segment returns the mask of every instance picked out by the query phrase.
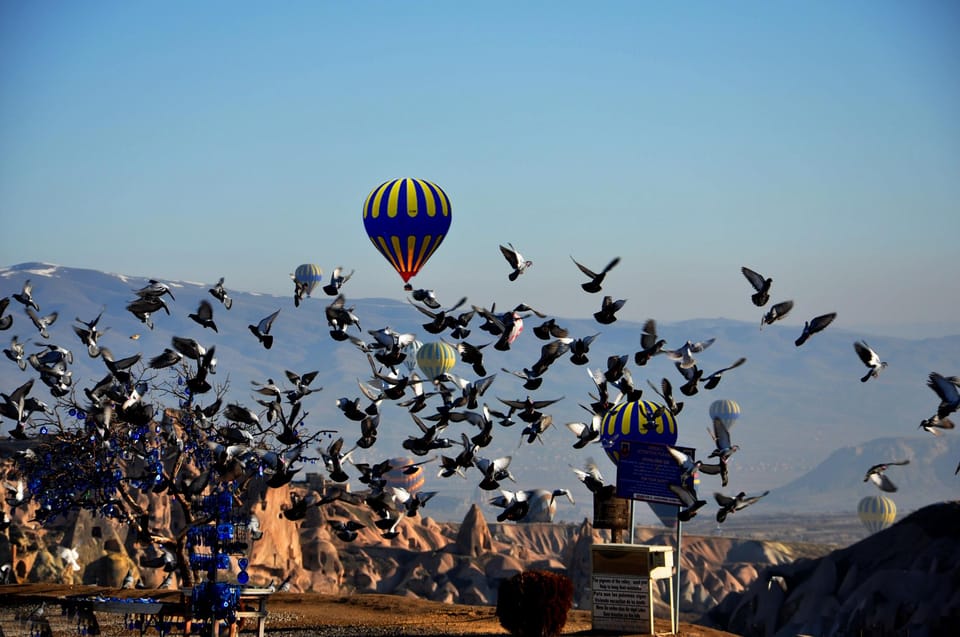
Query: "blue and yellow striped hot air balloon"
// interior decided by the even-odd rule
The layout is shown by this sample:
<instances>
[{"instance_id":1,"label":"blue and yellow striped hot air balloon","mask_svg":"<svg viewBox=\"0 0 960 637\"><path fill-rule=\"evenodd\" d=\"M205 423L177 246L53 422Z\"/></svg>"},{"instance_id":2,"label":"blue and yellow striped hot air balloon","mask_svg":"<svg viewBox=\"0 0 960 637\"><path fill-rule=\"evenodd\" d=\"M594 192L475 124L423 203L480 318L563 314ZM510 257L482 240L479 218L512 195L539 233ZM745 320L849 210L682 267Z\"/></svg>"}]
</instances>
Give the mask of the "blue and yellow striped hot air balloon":
<instances>
[{"instance_id":1,"label":"blue and yellow striped hot air balloon","mask_svg":"<svg viewBox=\"0 0 960 637\"><path fill-rule=\"evenodd\" d=\"M403 178L385 182L371 191L364 202L363 211L364 227L373 244L401 276L407 290L413 289L408 280L417 274L443 241L450 227L452 212L450 200L443 190L431 182L419 179Z\"/></svg>"},{"instance_id":2,"label":"blue and yellow striped hot air balloon","mask_svg":"<svg viewBox=\"0 0 960 637\"><path fill-rule=\"evenodd\" d=\"M858 505L858 516L865 527L870 533L874 533L890 526L894 521L896 517L896 507L894 501L883 495L873 495L862 498Z\"/></svg>"},{"instance_id":3,"label":"blue and yellow striped hot air balloon","mask_svg":"<svg viewBox=\"0 0 960 637\"><path fill-rule=\"evenodd\" d=\"M433 342L423 344L416 353L416 361L421 371L425 374L426 378L432 381L453 369L457 361L457 352L455 348L445 342Z\"/></svg>"},{"instance_id":4,"label":"blue and yellow striped hot air balloon","mask_svg":"<svg viewBox=\"0 0 960 637\"><path fill-rule=\"evenodd\" d=\"M615 464L619 463L621 442L657 443L675 445L678 433L676 421L673 413L654 402L638 400L621 404L614 407L605 414L602 419L600 440L608 456Z\"/></svg>"},{"instance_id":5,"label":"blue and yellow striped hot air balloon","mask_svg":"<svg viewBox=\"0 0 960 637\"><path fill-rule=\"evenodd\" d=\"M740 416L741 412L740 406L736 401L730 400L716 400L709 406L709 415L711 419L719 419L729 430Z\"/></svg>"},{"instance_id":6,"label":"blue and yellow striped hot air balloon","mask_svg":"<svg viewBox=\"0 0 960 637\"><path fill-rule=\"evenodd\" d=\"M294 273L294 281L302 287L306 296L309 296L312 292L323 280L323 272L319 265L310 263L306 263L298 266Z\"/></svg>"}]
</instances>

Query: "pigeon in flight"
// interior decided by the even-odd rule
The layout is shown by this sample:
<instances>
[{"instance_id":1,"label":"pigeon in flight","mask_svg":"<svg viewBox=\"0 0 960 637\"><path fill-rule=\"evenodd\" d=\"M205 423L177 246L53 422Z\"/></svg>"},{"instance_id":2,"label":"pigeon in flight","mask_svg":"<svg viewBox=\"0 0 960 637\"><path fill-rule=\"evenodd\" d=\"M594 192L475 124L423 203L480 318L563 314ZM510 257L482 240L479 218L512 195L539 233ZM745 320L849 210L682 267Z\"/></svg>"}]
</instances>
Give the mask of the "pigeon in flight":
<instances>
[{"instance_id":1,"label":"pigeon in flight","mask_svg":"<svg viewBox=\"0 0 960 637\"><path fill-rule=\"evenodd\" d=\"M718 457L725 461L734 453L740 449L738 445L731 444L730 433L728 427L718 418L713 418L713 430L707 429L715 444L715 448L711 453L709 457Z\"/></svg>"},{"instance_id":2,"label":"pigeon in flight","mask_svg":"<svg viewBox=\"0 0 960 637\"><path fill-rule=\"evenodd\" d=\"M347 274L343 275L343 268L339 266L332 271L330 282L322 288L325 293L330 296L336 296L338 295L343 284L347 282L351 278L354 273L353 269Z\"/></svg>"},{"instance_id":3,"label":"pigeon in flight","mask_svg":"<svg viewBox=\"0 0 960 637\"><path fill-rule=\"evenodd\" d=\"M752 302L759 307L763 307L769 300L769 293L772 282L772 278L766 278L752 269L742 266L741 271L756 292L751 297Z\"/></svg>"},{"instance_id":4,"label":"pigeon in flight","mask_svg":"<svg viewBox=\"0 0 960 637\"><path fill-rule=\"evenodd\" d=\"M678 520L685 522L695 517L699 509L708 503L704 500L699 499L692 479L681 484L671 483L667 485L669 490L679 498L683 507L678 514Z\"/></svg>"},{"instance_id":5,"label":"pigeon in flight","mask_svg":"<svg viewBox=\"0 0 960 637\"><path fill-rule=\"evenodd\" d=\"M581 288L587 292L594 293L601 291L601 285L607 273L615 267L620 261L620 257L616 257L611 260L602 271L596 273L578 262L570 256L574 263L580 270L584 274L588 277L591 277L589 281L581 284Z\"/></svg>"},{"instance_id":6,"label":"pigeon in flight","mask_svg":"<svg viewBox=\"0 0 960 637\"><path fill-rule=\"evenodd\" d=\"M500 245L499 248L505 258L513 270L508 275L509 281L514 281L530 267L532 266L533 262L524 258L509 242L506 246Z\"/></svg>"},{"instance_id":7,"label":"pigeon in flight","mask_svg":"<svg viewBox=\"0 0 960 637\"><path fill-rule=\"evenodd\" d=\"M218 281L214 286L215 287L209 289L209 293L222 303L227 311L232 307L233 299L228 294L224 286L224 277L220 277Z\"/></svg>"},{"instance_id":8,"label":"pigeon in flight","mask_svg":"<svg viewBox=\"0 0 960 637\"><path fill-rule=\"evenodd\" d=\"M9 314L5 315L7 309L9 305L10 301L9 297L0 298L0 331L9 329L13 323L13 316Z\"/></svg>"},{"instance_id":9,"label":"pigeon in flight","mask_svg":"<svg viewBox=\"0 0 960 637\"><path fill-rule=\"evenodd\" d=\"M11 344L9 348L3 350L3 352L7 358L16 363L21 370L26 370L26 364L25 351L24 347L26 343L18 341L18 336L14 335L11 340Z\"/></svg>"},{"instance_id":10,"label":"pigeon in flight","mask_svg":"<svg viewBox=\"0 0 960 637\"><path fill-rule=\"evenodd\" d=\"M869 371L861 378L861 382L866 382L871 378L877 378L881 370L887 367L887 362L881 361L877 353L867 345L865 341L861 340L854 343L853 347L860 359Z\"/></svg>"},{"instance_id":11,"label":"pigeon in flight","mask_svg":"<svg viewBox=\"0 0 960 637\"><path fill-rule=\"evenodd\" d=\"M801 335L796 339L795 344L798 347L802 345L807 341L809 337L823 330L834 321L837 315L835 311L827 314L820 315L806 322Z\"/></svg>"},{"instance_id":12,"label":"pigeon in flight","mask_svg":"<svg viewBox=\"0 0 960 637\"><path fill-rule=\"evenodd\" d=\"M554 318L549 318L539 325L533 328L533 332L538 339L545 340L549 340L552 338L565 338L569 336L569 333L567 329L559 326Z\"/></svg>"},{"instance_id":13,"label":"pigeon in flight","mask_svg":"<svg viewBox=\"0 0 960 637\"><path fill-rule=\"evenodd\" d=\"M675 401L672 392L672 386L667 378L663 378L661 382L662 390L657 388L648 378L648 383L653 390L664 402L668 410L675 416L682 410L684 403Z\"/></svg>"},{"instance_id":14,"label":"pigeon in flight","mask_svg":"<svg viewBox=\"0 0 960 637\"><path fill-rule=\"evenodd\" d=\"M955 412L960 408L960 377L954 376L946 377L936 372L930 372L928 379L927 386L935 392L941 401L937 410L937 417L942 419Z\"/></svg>"},{"instance_id":15,"label":"pigeon in flight","mask_svg":"<svg viewBox=\"0 0 960 637\"><path fill-rule=\"evenodd\" d=\"M616 300L611 296L607 295L602 299L601 309L593 314L593 316L597 322L605 325L613 323L617 320L616 314L623 306L626 302L626 299L620 299Z\"/></svg>"},{"instance_id":16,"label":"pigeon in flight","mask_svg":"<svg viewBox=\"0 0 960 637\"><path fill-rule=\"evenodd\" d=\"M427 307L433 309L439 309L441 305L435 294L434 290L428 289L416 289L411 292L412 299L422 303Z\"/></svg>"},{"instance_id":17,"label":"pigeon in flight","mask_svg":"<svg viewBox=\"0 0 960 637\"><path fill-rule=\"evenodd\" d=\"M730 497L718 492L714 492L714 497L720 508L716 515L717 522L722 523L726 519L727 515L743 509L753 504L763 497L769 494L769 491L765 491L755 496L747 496L744 492L740 492L734 497Z\"/></svg>"},{"instance_id":18,"label":"pigeon in flight","mask_svg":"<svg viewBox=\"0 0 960 637\"><path fill-rule=\"evenodd\" d=\"M38 312L40 311L39 305L34 301L32 294L32 284L30 279L27 279L22 286L21 292L13 294L13 298L29 309L32 309Z\"/></svg>"},{"instance_id":19,"label":"pigeon in flight","mask_svg":"<svg viewBox=\"0 0 960 637\"><path fill-rule=\"evenodd\" d=\"M577 438L576 442L573 444L573 448L580 449L595 441L600 439L602 418L601 414L593 413L591 420L585 423L576 421L564 423L565 425Z\"/></svg>"},{"instance_id":20,"label":"pigeon in flight","mask_svg":"<svg viewBox=\"0 0 960 637\"><path fill-rule=\"evenodd\" d=\"M760 328L762 329L764 325L771 325L775 322L784 318L794 306L794 302L791 300L787 300L775 304L762 316Z\"/></svg>"},{"instance_id":21,"label":"pigeon in flight","mask_svg":"<svg viewBox=\"0 0 960 637\"><path fill-rule=\"evenodd\" d=\"M909 464L910 460L906 459L901 461L891 461L884 463L874 465L868 469L864 478L864 482L871 481L882 491L892 493L897 491L895 484L886 476L885 472L890 466L897 465L904 465Z\"/></svg>"},{"instance_id":22,"label":"pigeon in flight","mask_svg":"<svg viewBox=\"0 0 960 637\"><path fill-rule=\"evenodd\" d=\"M693 355L703 351L715 342L715 338L711 338L704 341L692 342L688 340L684 345L677 349L671 350L662 350L663 354L677 363L678 367L685 369L695 367L696 361Z\"/></svg>"},{"instance_id":23,"label":"pigeon in flight","mask_svg":"<svg viewBox=\"0 0 960 637\"><path fill-rule=\"evenodd\" d=\"M693 478L695 474L701 467L702 461L698 460L694 461L689 455L674 447L667 445L667 449L670 454L681 470L681 483L685 483L688 480Z\"/></svg>"},{"instance_id":24,"label":"pigeon in flight","mask_svg":"<svg viewBox=\"0 0 960 637\"><path fill-rule=\"evenodd\" d=\"M47 328L53 325L58 316L58 312L53 312L40 318L31 307L26 307L26 313L43 338L49 338L49 333Z\"/></svg>"},{"instance_id":25,"label":"pigeon in flight","mask_svg":"<svg viewBox=\"0 0 960 637\"><path fill-rule=\"evenodd\" d=\"M922 420L918 428L921 428L935 436L940 436L940 430L955 429L955 424L948 418L944 417L942 418L935 414L929 418Z\"/></svg>"},{"instance_id":26,"label":"pigeon in flight","mask_svg":"<svg viewBox=\"0 0 960 637\"><path fill-rule=\"evenodd\" d=\"M248 325L249 330L256 336L259 342L263 345L265 349L271 349L273 342L273 336L269 333L273 323L280 311L279 309L266 317L261 319L257 325Z\"/></svg>"},{"instance_id":27,"label":"pigeon in flight","mask_svg":"<svg viewBox=\"0 0 960 637\"><path fill-rule=\"evenodd\" d=\"M200 299L196 312L189 314L188 317L203 327L212 329L214 332L218 332L217 326L213 319L213 305L204 299Z\"/></svg>"},{"instance_id":28,"label":"pigeon in flight","mask_svg":"<svg viewBox=\"0 0 960 637\"><path fill-rule=\"evenodd\" d=\"M705 390L710 390L716 387L720 381L723 373L736 368L747 362L745 357L741 357L728 367L723 368L701 378Z\"/></svg>"},{"instance_id":29,"label":"pigeon in flight","mask_svg":"<svg viewBox=\"0 0 960 637\"><path fill-rule=\"evenodd\" d=\"M634 356L634 360L637 365L643 366L654 356L661 353L666 341L658 338L657 333L656 321L653 319L648 319L644 324L641 339L641 350L636 352Z\"/></svg>"}]
</instances>

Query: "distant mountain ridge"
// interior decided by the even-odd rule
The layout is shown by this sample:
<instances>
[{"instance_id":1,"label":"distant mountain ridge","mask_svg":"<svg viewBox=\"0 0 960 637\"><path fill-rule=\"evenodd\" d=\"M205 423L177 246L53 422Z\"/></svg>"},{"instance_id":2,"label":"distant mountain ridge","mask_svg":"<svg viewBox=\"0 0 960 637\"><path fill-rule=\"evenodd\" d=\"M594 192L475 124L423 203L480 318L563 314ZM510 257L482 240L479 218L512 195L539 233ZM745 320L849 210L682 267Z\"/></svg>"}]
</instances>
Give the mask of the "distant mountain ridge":
<instances>
[{"instance_id":1,"label":"distant mountain ridge","mask_svg":"<svg viewBox=\"0 0 960 637\"><path fill-rule=\"evenodd\" d=\"M911 465L891 469L890 476L900 488L894 499L904 512L943 498L960 483L951 471L959 459L956 431L934 439L916 426L936 408L937 398L925 385L929 372L960 373L960 335L918 339L867 335L869 342L890 365L875 381L859 383L864 370L851 345L864 336L839 321L798 349L792 342L800 332L795 326L773 325L760 330L757 324L720 318L692 319L658 325L670 348L689 340L717 339L698 359L707 374L745 355L747 364L726 374L717 389L682 398L687 405L678 417L681 444L697 448L698 458L710 454L708 406L717 398L738 400L744 412L732 432L741 449L731 461L731 484L725 491L773 489L768 499L742 515L763 514L777 509L833 511L850 510L854 496L871 491L861 480L869 465L910 453ZM320 371L314 385L324 387L305 401L309 427L338 429L348 442L359 435L356 424L345 420L334 404L338 397L360 397L357 381L369 378L371 369L364 355L348 342L336 342L329 336L323 309L332 299L319 292L294 308L292 289L288 297L235 291L225 282L236 303L228 312L207 293L218 277L202 283L161 280L170 285L177 299L169 301L171 315L157 314L151 331L124 308L147 278L39 263L26 263L0 269L0 296L12 296L30 278L42 313L60 312L49 339L75 351L74 379L81 384L104 375L102 361L88 358L70 327L75 317L88 321L104 309L102 342L119 357L141 352L146 360L169 346L172 334L187 336L217 347L218 381L229 380L232 398L252 405L251 382L284 378L283 370ZM578 503L558 506L557 519L576 520L593 514L589 494L570 469L594 457L609 482L617 472L598 444L581 451L572 449L574 438L563 423L588 417L581 407L595 390L585 367L573 366L565 357L549 368L542 389L528 393L517 379L501 370L528 367L538 358L542 342L531 333L541 319L530 316L524 332L508 353L485 347L487 373L498 377L482 401L494 408L504 407L496 398L564 398L549 409L555 425L543 435L544 445L520 443L520 426L496 430L494 442L483 455L512 455L517 484L505 483L507 489L570 488ZM623 320L603 327L590 318L556 318L574 337L600 333L591 348L589 368L605 367L608 355L630 354L630 369L638 386L667 377L677 386L682 382L671 361L659 356L642 368L633 364L632 353L639 349L641 323ZM342 291L361 319L362 330L350 333L372 341L366 330L388 327L416 333L424 342L438 339L420 327L427 319L404 299L364 298L347 284ZM431 487L440 491L433 516L460 520L472 502L494 512L486 500L497 494L476 489L476 472L468 472L468 480L431 478ZM370 450L357 450L357 462L405 455L400 442L418 432L409 415L394 405L385 403L379 442ZM29 339L28 354L44 343L18 303L12 300L7 312L14 316L14 326L0 337ZM279 308L273 349L260 348L246 327ZM186 317L203 297L212 301L220 333L205 330ZM0 359L0 388L7 393L28 377L6 358ZM467 341L480 346L495 339L479 329L480 318L474 317ZM711 476L701 476L701 488L707 496L721 485ZM459 440L461 431L473 434L466 424L452 424L446 435ZM453 371L469 380L476 376L462 362ZM643 398L657 398L648 388ZM2 436L12 424L5 419Z\"/></svg>"}]
</instances>

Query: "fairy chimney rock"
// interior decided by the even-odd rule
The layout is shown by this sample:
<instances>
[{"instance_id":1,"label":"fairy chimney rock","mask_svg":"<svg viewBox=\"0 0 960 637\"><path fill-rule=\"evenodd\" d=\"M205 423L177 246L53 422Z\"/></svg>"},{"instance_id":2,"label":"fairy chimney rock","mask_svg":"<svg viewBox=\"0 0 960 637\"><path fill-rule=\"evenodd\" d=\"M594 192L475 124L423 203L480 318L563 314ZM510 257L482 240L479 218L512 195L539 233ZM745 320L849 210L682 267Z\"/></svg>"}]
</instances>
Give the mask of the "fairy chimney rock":
<instances>
[{"instance_id":1,"label":"fairy chimney rock","mask_svg":"<svg viewBox=\"0 0 960 637\"><path fill-rule=\"evenodd\" d=\"M455 548L457 553L476 557L492 551L493 547L492 535L481 511L477 505L473 504L467 513L460 526L456 539Z\"/></svg>"}]
</instances>

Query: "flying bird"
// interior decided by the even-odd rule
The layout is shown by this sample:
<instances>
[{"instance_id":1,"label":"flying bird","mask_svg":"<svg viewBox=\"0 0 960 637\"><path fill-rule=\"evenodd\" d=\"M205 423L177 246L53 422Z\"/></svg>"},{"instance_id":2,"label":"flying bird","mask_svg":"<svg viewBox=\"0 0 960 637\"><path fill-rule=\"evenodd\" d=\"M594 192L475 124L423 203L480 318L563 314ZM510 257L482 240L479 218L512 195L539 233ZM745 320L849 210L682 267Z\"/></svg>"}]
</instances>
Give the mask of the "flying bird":
<instances>
[{"instance_id":1,"label":"flying bird","mask_svg":"<svg viewBox=\"0 0 960 637\"><path fill-rule=\"evenodd\" d=\"M951 376L947 377L935 372L931 372L928 377L927 386L935 392L941 401L938 407L936 416L941 419L945 418L960 409L960 377L956 376Z\"/></svg>"},{"instance_id":2,"label":"flying bird","mask_svg":"<svg viewBox=\"0 0 960 637\"><path fill-rule=\"evenodd\" d=\"M4 297L0 299L0 331L9 329L13 323L13 315L5 314L10 302L10 297Z\"/></svg>"},{"instance_id":3,"label":"flying bird","mask_svg":"<svg viewBox=\"0 0 960 637\"><path fill-rule=\"evenodd\" d=\"M213 287L208 290L210 294L224 305L225 309L229 310L232 306L233 300L228 294L224 286L224 277L220 277L218 281Z\"/></svg>"},{"instance_id":4,"label":"flying bird","mask_svg":"<svg viewBox=\"0 0 960 637\"><path fill-rule=\"evenodd\" d=\"M717 523L723 523L727 515L743 509L753 504L763 497L769 494L769 491L765 491L757 495L751 496L747 496L742 490L734 497L730 497L718 492L714 493L715 500L720 507L716 515Z\"/></svg>"},{"instance_id":5,"label":"flying bird","mask_svg":"<svg viewBox=\"0 0 960 637\"><path fill-rule=\"evenodd\" d=\"M834 321L837 315L835 311L827 314L820 315L806 322L800 336L796 339L795 344L798 347L802 345L813 335L823 330Z\"/></svg>"},{"instance_id":6,"label":"flying bird","mask_svg":"<svg viewBox=\"0 0 960 637\"><path fill-rule=\"evenodd\" d=\"M715 338L711 338L704 341L692 342L688 340L684 345L677 349L671 350L665 349L661 351L670 359L676 362L678 366L683 369L693 368L696 364L694 354L702 352L715 342Z\"/></svg>"},{"instance_id":7,"label":"flying bird","mask_svg":"<svg viewBox=\"0 0 960 637\"><path fill-rule=\"evenodd\" d=\"M273 323L280 311L279 309L268 316L260 320L257 325L248 325L249 330L256 336L259 342L263 345L265 349L270 349L273 343L273 336L269 333Z\"/></svg>"},{"instance_id":8,"label":"flying bird","mask_svg":"<svg viewBox=\"0 0 960 637\"><path fill-rule=\"evenodd\" d=\"M766 278L752 269L742 266L741 271L756 292L751 297L752 302L759 307L764 306L769 300L769 293L772 282L772 278Z\"/></svg>"},{"instance_id":9,"label":"flying bird","mask_svg":"<svg viewBox=\"0 0 960 637\"><path fill-rule=\"evenodd\" d=\"M761 330L765 325L771 325L775 322L784 318L794 306L794 303L791 299L774 304L762 317L760 326Z\"/></svg>"},{"instance_id":10,"label":"flying bird","mask_svg":"<svg viewBox=\"0 0 960 637\"><path fill-rule=\"evenodd\" d=\"M885 472L890 466L897 465L906 465L910 462L909 458L901 461L891 461L884 463L874 465L868 469L864 478L864 482L870 481L874 484L882 491L891 493L897 491L895 484L886 476Z\"/></svg>"},{"instance_id":11,"label":"flying bird","mask_svg":"<svg viewBox=\"0 0 960 637\"><path fill-rule=\"evenodd\" d=\"M212 329L214 332L218 332L217 326L213 319L213 305L204 299L201 299L195 312L188 315L188 317L203 327Z\"/></svg>"},{"instance_id":12,"label":"flying bird","mask_svg":"<svg viewBox=\"0 0 960 637\"><path fill-rule=\"evenodd\" d=\"M594 272L578 262L570 256L574 263L590 280L581 284L581 288L587 292L594 293L601 291L601 285L607 273L615 267L620 261L620 257L615 257L598 273Z\"/></svg>"},{"instance_id":13,"label":"flying bird","mask_svg":"<svg viewBox=\"0 0 960 637\"><path fill-rule=\"evenodd\" d=\"M613 323L617 320L616 314L623 306L626 302L626 299L620 299L616 300L611 296L608 295L603 298L600 309L592 315L597 322L605 325Z\"/></svg>"},{"instance_id":14,"label":"flying bird","mask_svg":"<svg viewBox=\"0 0 960 637\"><path fill-rule=\"evenodd\" d=\"M500 250L512 269L508 276L509 281L514 281L530 267L532 266L533 262L524 258L522 254L517 251L509 242L506 247L502 245L499 246Z\"/></svg>"},{"instance_id":15,"label":"flying bird","mask_svg":"<svg viewBox=\"0 0 960 637\"><path fill-rule=\"evenodd\" d=\"M871 378L877 378L881 370L887 367L887 362L881 361L879 356L873 349L869 347L865 341L861 340L854 343L853 346L859 358L868 369L868 372L861 378L861 382L866 382Z\"/></svg>"},{"instance_id":16,"label":"flying bird","mask_svg":"<svg viewBox=\"0 0 960 637\"><path fill-rule=\"evenodd\" d=\"M42 317L38 316L32 307L26 307L26 313L43 338L49 338L48 327L52 326L58 317L58 312L54 311L47 315Z\"/></svg>"},{"instance_id":17,"label":"flying bird","mask_svg":"<svg viewBox=\"0 0 960 637\"><path fill-rule=\"evenodd\" d=\"M710 390L716 387L719 383L723 374L727 371L737 368L746 362L746 357L741 357L728 367L723 368L703 377L701 380L703 383L704 389Z\"/></svg>"},{"instance_id":18,"label":"flying bird","mask_svg":"<svg viewBox=\"0 0 960 637\"><path fill-rule=\"evenodd\" d=\"M343 274L344 269L338 265L331 274L330 282L322 288L325 293L330 296L337 296L339 293L342 286L351 278L354 273L353 269L347 274Z\"/></svg>"},{"instance_id":19,"label":"flying bird","mask_svg":"<svg viewBox=\"0 0 960 637\"><path fill-rule=\"evenodd\" d=\"M32 309L39 312L40 308L33 298L32 293L33 287L30 279L27 279L22 286L21 292L12 294L13 298L29 309Z\"/></svg>"},{"instance_id":20,"label":"flying bird","mask_svg":"<svg viewBox=\"0 0 960 637\"><path fill-rule=\"evenodd\" d=\"M656 323L655 319L649 319L644 323L641 338L641 350L636 352L634 356L634 360L637 365L644 366L654 356L661 353L666 341L658 338Z\"/></svg>"},{"instance_id":21,"label":"flying bird","mask_svg":"<svg viewBox=\"0 0 960 637\"><path fill-rule=\"evenodd\" d=\"M918 428L921 428L935 436L940 436L940 430L955 429L955 424L951 419L944 417L942 418L935 414L929 418L922 420Z\"/></svg>"}]
</instances>

